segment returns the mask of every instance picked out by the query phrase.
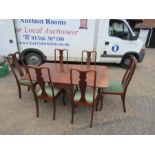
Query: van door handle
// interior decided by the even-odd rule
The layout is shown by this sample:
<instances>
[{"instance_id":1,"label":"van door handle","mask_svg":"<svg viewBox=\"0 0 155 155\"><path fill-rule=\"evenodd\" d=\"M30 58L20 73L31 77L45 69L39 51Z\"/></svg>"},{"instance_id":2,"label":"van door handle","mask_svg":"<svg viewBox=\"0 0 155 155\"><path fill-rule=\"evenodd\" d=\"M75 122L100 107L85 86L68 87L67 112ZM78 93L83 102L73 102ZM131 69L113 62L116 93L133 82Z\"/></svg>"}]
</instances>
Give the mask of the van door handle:
<instances>
[{"instance_id":1,"label":"van door handle","mask_svg":"<svg viewBox=\"0 0 155 155\"><path fill-rule=\"evenodd\" d=\"M109 42L107 41L106 40L105 45L109 45Z\"/></svg>"}]
</instances>

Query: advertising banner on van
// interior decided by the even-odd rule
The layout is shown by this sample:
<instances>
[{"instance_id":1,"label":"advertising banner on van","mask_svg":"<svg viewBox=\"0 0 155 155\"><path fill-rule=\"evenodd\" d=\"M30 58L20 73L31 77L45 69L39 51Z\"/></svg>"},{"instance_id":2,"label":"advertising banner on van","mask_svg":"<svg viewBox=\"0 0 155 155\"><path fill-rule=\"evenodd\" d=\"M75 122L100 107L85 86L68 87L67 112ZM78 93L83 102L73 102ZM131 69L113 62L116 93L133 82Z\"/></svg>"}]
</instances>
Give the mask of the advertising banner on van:
<instances>
[{"instance_id":1,"label":"advertising banner on van","mask_svg":"<svg viewBox=\"0 0 155 155\"><path fill-rule=\"evenodd\" d=\"M65 48L69 50L69 55L71 59L76 57L76 59L81 57L80 53L84 50L93 50L94 39L95 21L95 20L88 19L90 20L84 19L53 19L16 19L15 22L16 31L18 40L18 44L21 51L28 48L35 48L40 50L48 57L52 57L54 53L54 49L57 48Z\"/></svg>"}]
</instances>

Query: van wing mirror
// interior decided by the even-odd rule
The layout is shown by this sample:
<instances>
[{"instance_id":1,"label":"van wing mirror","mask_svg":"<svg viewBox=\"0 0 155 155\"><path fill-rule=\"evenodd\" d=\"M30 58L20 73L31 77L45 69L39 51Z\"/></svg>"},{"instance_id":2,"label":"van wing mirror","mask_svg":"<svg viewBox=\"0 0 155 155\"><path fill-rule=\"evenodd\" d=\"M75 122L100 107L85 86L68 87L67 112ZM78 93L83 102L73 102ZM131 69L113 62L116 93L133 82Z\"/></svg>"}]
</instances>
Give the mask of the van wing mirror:
<instances>
[{"instance_id":1,"label":"van wing mirror","mask_svg":"<svg viewBox=\"0 0 155 155\"><path fill-rule=\"evenodd\" d=\"M131 39L132 40L137 40L139 36L139 33L135 33L134 37L132 34Z\"/></svg>"}]
</instances>

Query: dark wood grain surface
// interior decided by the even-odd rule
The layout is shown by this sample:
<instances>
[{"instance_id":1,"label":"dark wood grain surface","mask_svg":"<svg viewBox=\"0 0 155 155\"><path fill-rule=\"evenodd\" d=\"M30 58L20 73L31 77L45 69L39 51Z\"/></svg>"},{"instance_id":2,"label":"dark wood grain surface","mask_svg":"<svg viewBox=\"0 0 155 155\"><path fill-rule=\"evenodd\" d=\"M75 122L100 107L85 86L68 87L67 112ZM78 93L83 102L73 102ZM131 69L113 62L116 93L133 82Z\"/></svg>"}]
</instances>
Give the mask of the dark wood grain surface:
<instances>
[{"instance_id":1,"label":"dark wood grain surface","mask_svg":"<svg viewBox=\"0 0 155 155\"><path fill-rule=\"evenodd\" d=\"M70 69L74 69L89 70L96 70L97 74L97 78L96 85L97 88L103 88L108 87L108 78L109 80L108 73L108 68L106 66L90 65L85 65L69 64L51 63L45 63L40 66L41 67L48 67L50 70L51 75L53 83L58 84L64 84L69 85L70 83ZM93 81L91 73L86 76L88 76L87 80L88 80L87 82L89 86L93 86ZM75 74L74 77L74 84L77 84L79 79L79 75L77 74ZM43 77L45 81L49 82L48 76L46 74L48 73L43 73ZM27 74L23 76L22 79L26 80L29 79ZM32 76L32 79L35 80L36 80L35 74L31 73L35 76Z\"/></svg>"}]
</instances>

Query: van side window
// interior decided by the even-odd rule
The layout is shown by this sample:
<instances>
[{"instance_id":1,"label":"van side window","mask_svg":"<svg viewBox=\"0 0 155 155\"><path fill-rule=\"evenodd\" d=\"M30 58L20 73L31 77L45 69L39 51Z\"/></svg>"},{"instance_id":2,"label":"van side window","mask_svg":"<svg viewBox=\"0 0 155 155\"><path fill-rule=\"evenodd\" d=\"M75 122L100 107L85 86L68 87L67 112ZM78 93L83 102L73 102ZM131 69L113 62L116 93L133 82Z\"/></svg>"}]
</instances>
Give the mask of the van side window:
<instances>
[{"instance_id":1,"label":"van side window","mask_svg":"<svg viewBox=\"0 0 155 155\"><path fill-rule=\"evenodd\" d=\"M124 40L130 40L130 35L131 37L130 32L127 26L123 21L119 20L112 19L111 21L110 19L109 30L109 35L115 37L117 37Z\"/></svg>"}]
</instances>

